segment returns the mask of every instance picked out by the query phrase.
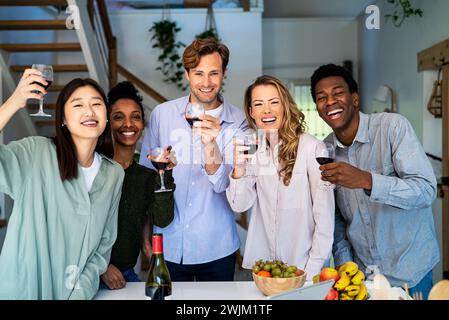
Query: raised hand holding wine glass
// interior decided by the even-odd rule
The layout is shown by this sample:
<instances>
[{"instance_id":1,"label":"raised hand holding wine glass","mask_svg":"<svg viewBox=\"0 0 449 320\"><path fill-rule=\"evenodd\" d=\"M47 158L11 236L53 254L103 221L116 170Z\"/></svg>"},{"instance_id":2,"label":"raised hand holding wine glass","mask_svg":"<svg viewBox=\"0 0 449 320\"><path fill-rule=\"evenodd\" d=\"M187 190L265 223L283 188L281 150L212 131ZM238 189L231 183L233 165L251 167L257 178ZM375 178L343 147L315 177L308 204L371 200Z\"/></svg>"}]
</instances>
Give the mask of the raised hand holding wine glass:
<instances>
[{"instance_id":1,"label":"raised hand holding wine glass","mask_svg":"<svg viewBox=\"0 0 449 320\"><path fill-rule=\"evenodd\" d=\"M186 106L185 111L185 118L191 127L193 127L194 122L199 121L201 121L199 117L205 113L205 110L203 105L199 103L192 103L188 102Z\"/></svg>"},{"instance_id":2,"label":"raised hand holding wine glass","mask_svg":"<svg viewBox=\"0 0 449 320\"><path fill-rule=\"evenodd\" d=\"M317 161L320 165L323 165L334 162L335 156L335 148L333 144L331 143L324 142L316 145L315 150L315 157ZM319 188L322 190L331 190L335 188L335 185L329 182L326 181L321 184L320 184ZM322 175L326 176L326 172L322 171Z\"/></svg>"},{"instance_id":3,"label":"raised hand holding wine glass","mask_svg":"<svg viewBox=\"0 0 449 320\"><path fill-rule=\"evenodd\" d=\"M39 81L32 82L43 87L44 91L40 89L35 91L40 92L44 95L46 91L53 81L53 70L51 65L39 64L34 64L33 63L32 68L41 72L42 76L46 81L46 85ZM32 116L47 117L51 117L51 115L44 112L43 107L44 98L42 97L43 98L39 100L39 110L37 113L31 114L29 115Z\"/></svg>"},{"instance_id":4,"label":"raised hand holding wine glass","mask_svg":"<svg viewBox=\"0 0 449 320\"><path fill-rule=\"evenodd\" d=\"M244 132L240 132L236 134L233 141L234 147L234 169L232 175L234 179L238 179L242 177L242 176L247 177L253 176L252 174L248 174L247 165L249 160L253 158L258 148L260 138L255 130L249 130Z\"/></svg>"}]
</instances>

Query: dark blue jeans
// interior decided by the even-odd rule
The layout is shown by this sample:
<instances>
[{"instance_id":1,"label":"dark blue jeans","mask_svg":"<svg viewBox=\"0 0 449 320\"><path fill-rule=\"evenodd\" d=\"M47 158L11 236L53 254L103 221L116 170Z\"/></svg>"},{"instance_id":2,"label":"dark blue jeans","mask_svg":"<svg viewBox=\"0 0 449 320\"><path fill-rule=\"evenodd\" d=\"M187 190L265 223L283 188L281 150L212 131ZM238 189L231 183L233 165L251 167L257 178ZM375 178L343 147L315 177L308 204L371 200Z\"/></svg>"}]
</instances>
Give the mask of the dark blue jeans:
<instances>
[{"instance_id":1,"label":"dark blue jeans","mask_svg":"<svg viewBox=\"0 0 449 320\"><path fill-rule=\"evenodd\" d=\"M124 278L126 282L139 282L141 281L137 274L135 272L133 268L129 268L131 269L128 269L123 272L122 273ZM100 277L100 282L99 289L109 289L109 287L103 282L101 278Z\"/></svg>"},{"instance_id":2,"label":"dark blue jeans","mask_svg":"<svg viewBox=\"0 0 449 320\"><path fill-rule=\"evenodd\" d=\"M234 277L236 258L235 253L232 254L223 258L206 263L189 265L182 264L178 264L166 261L166 263L170 273L170 277L172 281L233 281Z\"/></svg>"},{"instance_id":3,"label":"dark blue jeans","mask_svg":"<svg viewBox=\"0 0 449 320\"><path fill-rule=\"evenodd\" d=\"M412 288L409 289L409 293L411 297L414 293L422 292L423 297L426 301L433 285L432 275L432 271L429 271L424 277L417 285Z\"/></svg>"}]
</instances>

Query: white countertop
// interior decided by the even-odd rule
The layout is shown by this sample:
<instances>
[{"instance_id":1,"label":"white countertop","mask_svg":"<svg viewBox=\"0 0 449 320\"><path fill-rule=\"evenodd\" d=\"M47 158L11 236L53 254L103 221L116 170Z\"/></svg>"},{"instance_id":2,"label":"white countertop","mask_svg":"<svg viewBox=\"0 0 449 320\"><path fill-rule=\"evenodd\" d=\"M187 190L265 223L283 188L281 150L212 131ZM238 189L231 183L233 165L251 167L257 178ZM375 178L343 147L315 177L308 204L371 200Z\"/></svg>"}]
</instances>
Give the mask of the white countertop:
<instances>
[{"instance_id":1,"label":"white countertop","mask_svg":"<svg viewBox=\"0 0 449 320\"><path fill-rule=\"evenodd\" d=\"M172 300L263 300L267 298L258 289L253 281L235 281L231 282L172 282ZM123 289L115 290L99 290L97 294L94 298L96 300L145 300L145 282L129 282ZM392 289L396 297L401 297L406 300L406 295L403 289L396 287ZM372 289L372 282L367 281L366 285L369 293ZM306 282L304 286L312 285L312 282Z\"/></svg>"},{"instance_id":2,"label":"white countertop","mask_svg":"<svg viewBox=\"0 0 449 320\"><path fill-rule=\"evenodd\" d=\"M232 282L172 282L172 300L262 300L266 298L257 288L253 281L236 281ZM129 282L123 289L115 290L99 290L94 299L97 300L145 300L145 282Z\"/></svg>"}]
</instances>

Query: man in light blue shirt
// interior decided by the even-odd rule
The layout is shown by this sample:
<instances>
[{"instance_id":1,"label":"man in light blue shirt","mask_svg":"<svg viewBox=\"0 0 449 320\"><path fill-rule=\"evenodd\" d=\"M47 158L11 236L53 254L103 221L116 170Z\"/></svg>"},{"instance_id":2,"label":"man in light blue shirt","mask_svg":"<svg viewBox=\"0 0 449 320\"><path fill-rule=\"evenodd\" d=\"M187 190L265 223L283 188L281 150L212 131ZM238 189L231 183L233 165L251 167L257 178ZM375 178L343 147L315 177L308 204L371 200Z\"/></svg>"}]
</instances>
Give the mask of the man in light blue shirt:
<instances>
[{"instance_id":1,"label":"man in light blue shirt","mask_svg":"<svg viewBox=\"0 0 449 320\"><path fill-rule=\"evenodd\" d=\"M172 281L233 281L235 266L235 253L239 248L240 244L233 213L226 199L225 191L229 183L229 174L232 169L233 153L232 139L238 130L247 130L247 124L243 111L231 105L219 94L229 58L229 50L225 45L209 38L195 41L187 47L183 55L183 64L186 71L185 75L190 85L190 95L158 105L152 112L142 145L140 163L148 167L153 168L147 158L150 148L172 146L179 162L173 173L177 186L175 193L175 216L173 222L165 228L155 227L155 232L164 233L164 255L168 266ZM194 122L192 130L184 115L188 103L201 103L206 110L206 114L200 116L200 121Z\"/></svg>"},{"instance_id":2,"label":"man in light blue shirt","mask_svg":"<svg viewBox=\"0 0 449 320\"><path fill-rule=\"evenodd\" d=\"M436 179L430 163L410 123L401 114L383 113L367 115L359 111L359 98L357 84L348 71L342 67L331 64L322 66L316 70L311 79L311 92L319 114L334 131L325 139L336 147L336 162L321 166L323 180L336 184L335 194L337 207L333 251L336 266L353 259L363 270L370 266L377 266L381 273L385 275L393 286L402 286L407 283L412 293L421 291L426 298L432 286L432 269L439 261L439 248L436 236L431 206L436 194Z\"/></svg>"}]
</instances>

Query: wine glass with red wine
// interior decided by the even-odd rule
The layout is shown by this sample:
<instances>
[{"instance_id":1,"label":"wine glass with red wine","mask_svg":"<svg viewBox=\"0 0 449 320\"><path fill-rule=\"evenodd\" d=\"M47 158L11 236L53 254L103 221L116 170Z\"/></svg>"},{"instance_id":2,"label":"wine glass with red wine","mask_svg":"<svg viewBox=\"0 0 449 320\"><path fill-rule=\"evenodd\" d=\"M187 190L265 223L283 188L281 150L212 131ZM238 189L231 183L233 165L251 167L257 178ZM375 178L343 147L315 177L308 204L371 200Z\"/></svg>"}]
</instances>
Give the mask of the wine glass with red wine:
<instances>
[{"instance_id":1,"label":"wine glass with red wine","mask_svg":"<svg viewBox=\"0 0 449 320\"><path fill-rule=\"evenodd\" d=\"M193 127L194 122L198 121L202 121L198 117L206 112L203 105L198 103L191 103L189 102L186 107L185 112L185 117L190 126Z\"/></svg>"},{"instance_id":2,"label":"wine glass with red wine","mask_svg":"<svg viewBox=\"0 0 449 320\"><path fill-rule=\"evenodd\" d=\"M260 132L251 129L246 131L237 133L235 137L241 144L242 142L244 147L249 147L249 149L242 152L246 155L254 155L256 152L261 141L261 137ZM245 175L246 177L250 177L255 176L251 173L248 173L248 167L249 169L248 163L250 159L246 162L246 166Z\"/></svg>"},{"instance_id":3,"label":"wine glass with red wine","mask_svg":"<svg viewBox=\"0 0 449 320\"><path fill-rule=\"evenodd\" d=\"M335 156L335 148L333 144L331 143L324 142L324 143L317 144L315 150L315 157L317 162L321 165L322 165L334 162ZM322 190L331 190L335 188L335 185L327 181L326 181L321 184L320 184L319 188Z\"/></svg>"},{"instance_id":4,"label":"wine glass with red wine","mask_svg":"<svg viewBox=\"0 0 449 320\"><path fill-rule=\"evenodd\" d=\"M165 151L164 148L159 147L155 147L150 149L150 152L148 156L151 162L154 167L158 172L160 176L161 181L161 185L160 189L156 190L155 189L155 193L166 192L172 191L172 189L168 189L165 187L164 180L164 173L167 166L170 162L171 161L167 159L167 153L170 151L171 147L168 147Z\"/></svg>"},{"instance_id":5,"label":"wine glass with red wine","mask_svg":"<svg viewBox=\"0 0 449 320\"><path fill-rule=\"evenodd\" d=\"M52 83L54 78L53 77L53 70L51 65L39 64L34 64L33 63L32 68L33 69L39 70L42 74L43 78L49 83L45 86L41 83L35 82L34 83L44 87L45 90L49 89L48 88ZM46 117L51 117L51 115L44 112L43 108L44 98L42 98L39 102L39 110L37 113L31 114L29 115L31 116Z\"/></svg>"}]
</instances>

